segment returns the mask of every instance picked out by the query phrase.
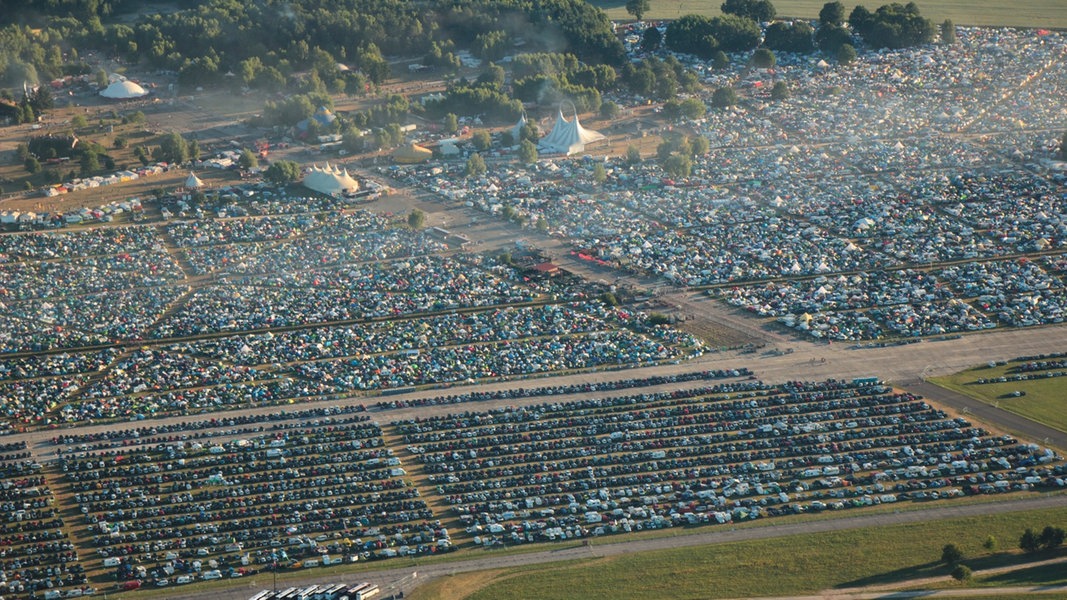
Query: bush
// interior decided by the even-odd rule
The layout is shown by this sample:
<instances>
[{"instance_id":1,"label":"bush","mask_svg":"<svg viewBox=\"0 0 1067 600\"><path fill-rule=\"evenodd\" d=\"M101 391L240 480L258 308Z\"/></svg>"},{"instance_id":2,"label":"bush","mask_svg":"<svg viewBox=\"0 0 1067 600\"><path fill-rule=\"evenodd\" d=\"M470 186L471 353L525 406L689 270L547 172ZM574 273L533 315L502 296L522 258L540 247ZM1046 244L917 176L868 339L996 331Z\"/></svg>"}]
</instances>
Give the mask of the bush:
<instances>
[{"instance_id":1,"label":"bush","mask_svg":"<svg viewBox=\"0 0 1067 600\"><path fill-rule=\"evenodd\" d=\"M941 558L942 563L950 567L958 565L964 559L964 553L956 544L948 544L943 547Z\"/></svg>"},{"instance_id":2,"label":"bush","mask_svg":"<svg viewBox=\"0 0 1067 600\"><path fill-rule=\"evenodd\" d=\"M712 96L712 105L718 107L726 107L735 105L738 101L736 93L733 88L727 87L723 87L715 90Z\"/></svg>"},{"instance_id":3,"label":"bush","mask_svg":"<svg viewBox=\"0 0 1067 600\"><path fill-rule=\"evenodd\" d=\"M960 565L956 566L952 571L951 576L958 581L962 581L961 582L970 580L972 574L972 570L965 565Z\"/></svg>"}]
</instances>

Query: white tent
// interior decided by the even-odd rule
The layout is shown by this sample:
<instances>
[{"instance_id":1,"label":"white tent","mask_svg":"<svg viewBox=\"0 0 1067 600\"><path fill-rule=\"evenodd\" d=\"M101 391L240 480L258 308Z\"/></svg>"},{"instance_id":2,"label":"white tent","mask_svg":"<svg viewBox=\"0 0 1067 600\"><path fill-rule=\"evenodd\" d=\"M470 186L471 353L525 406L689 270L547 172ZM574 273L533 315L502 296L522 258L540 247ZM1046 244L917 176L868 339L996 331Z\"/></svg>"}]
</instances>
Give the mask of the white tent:
<instances>
[{"instance_id":1,"label":"white tent","mask_svg":"<svg viewBox=\"0 0 1067 600\"><path fill-rule=\"evenodd\" d=\"M345 168L332 167L327 162L324 168L320 168L315 164L303 180L303 185L308 188L325 194L332 195L359 190L359 182L351 177Z\"/></svg>"},{"instance_id":2,"label":"white tent","mask_svg":"<svg viewBox=\"0 0 1067 600\"><path fill-rule=\"evenodd\" d=\"M575 109L571 121L566 120L563 113L563 108L561 103L556 123L551 132L539 141L538 150L545 153L570 155L584 151L586 145L607 138L603 134L592 130L588 130L581 126Z\"/></svg>"},{"instance_id":3,"label":"white tent","mask_svg":"<svg viewBox=\"0 0 1067 600\"><path fill-rule=\"evenodd\" d=\"M100 96L111 99L130 99L143 97L149 93L146 90L136 83L121 77L114 80L110 85L100 92Z\"/></svg>"},{"instance_id":4,"label":"white tent","mask_svg":"<svg viewBox=\"0 0 1067 600\"><path fill-rule=\"evenodd\" d=\"M195 174L191 172L185 181L184 186L188 189L198 189L202 187L203 183Z\"/></svg>"}]
</instances>

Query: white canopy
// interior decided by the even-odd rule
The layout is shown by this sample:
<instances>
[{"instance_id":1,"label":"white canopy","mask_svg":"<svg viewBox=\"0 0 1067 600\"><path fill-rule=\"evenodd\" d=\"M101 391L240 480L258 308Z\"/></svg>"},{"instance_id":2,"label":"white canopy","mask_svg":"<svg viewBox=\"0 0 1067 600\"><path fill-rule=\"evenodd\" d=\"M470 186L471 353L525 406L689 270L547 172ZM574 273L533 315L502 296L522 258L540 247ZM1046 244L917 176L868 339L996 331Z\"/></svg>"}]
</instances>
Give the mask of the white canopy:
<instances>
[{"instance_id":1,"label":"white canopy","mask_svg":"<svg viewBox=\"0 0 1067 600\"><path fill-rule=\"evenodd\" d=\"M561 103L556 123L551 132L539 141L538 150L542 152L549 153L570 155L584 151L586 145L603 139L607 137L596 131L588 130L581 126L575 109L571 121L565 119Z\"/></svg>"},{"instance_id":2,"label":"white canopy","mask_svg":"<svg viewBox=\"0 0 1067 600\"><path fill-rule=\"evenodd\" d=\"M106 88L99 93L103 97L113 99L130 99L142 97L148 94L146 90L136 83L123 78L115 80Z\"/></svg>"},{"instance_id":3,"label":"white canopy","mask_svg":"<svg viewBox=\"0 0 1067 600\"><path fill-rule=\"evenodd\" d=\"M188 189L197 189L203 186L203 182L193 173L190 173L185 181L184 186Z\"/></svg>"},{"instance_id":4,"label":"white canopy","mask_svg":"<svg viewBox=\"0 0 1067 600\"><path fill-rule=\"evenodd\" d=\"M303 181L304 186L318 192L331 195L359 190L359 184L344 168L332 167L327 162L324 168L320 168L316 165L312 166L310 171L305 177Z\"/></svg>"}]
</instances>

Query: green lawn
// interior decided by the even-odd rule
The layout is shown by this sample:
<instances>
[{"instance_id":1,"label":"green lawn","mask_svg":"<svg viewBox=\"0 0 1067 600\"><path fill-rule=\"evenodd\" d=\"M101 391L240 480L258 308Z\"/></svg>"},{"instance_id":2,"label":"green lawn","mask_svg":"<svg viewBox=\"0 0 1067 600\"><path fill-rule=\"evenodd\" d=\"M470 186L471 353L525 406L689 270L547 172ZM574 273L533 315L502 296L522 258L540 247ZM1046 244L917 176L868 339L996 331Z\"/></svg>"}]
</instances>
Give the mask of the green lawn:
<instances>
[{"instance_id":1,"label":"green lawn","mask_svg":"<svg viewBox=\"0 0 1067 600\"><path fill-rule=\"evenodd\" d=\"M961 547L968 558L965 562L979 568L1009 564L1020 559L1014 550L1019 536L1027 526L1039 530L1048 524L1067 524L1067 507L1055 509L837 532L627 555L579 562L542 565L484 573L457 574L419 589L410 598L467 598L471 600L570 599L574 598L624 600L632 598L683 599L717 598L811 594L827 589L902 582L912 579L948 574L946 568L937 564L943 545L952 542ZM1015 580L1003 580L1002 585L1048 584L1060 580L1045 569L1024 570ZM992 554L981 546L989 535L997 539L1002 552ZM972 585L997 585L976 581Z\"/></svg>"},{"instance_id":2,"label":"green lawn","mask_svg":"<svg viewBox=\"0 0 1067 600\"><path fill-rule=\"evenodd\" d=\"M954 390L981 401L1021 415L1067 433L1067 377L1047 378L1026 381L983 384L973 383L980 378L996 378L1006 374L1008 368L1019 363L1009 363L995 368L981 367L970 369L950 376L928 379L932 383ZM1015 390L1027 392L1024 397L1006 397Z\"/></svg>"},{"instance_id":3,"label":"green lawn","mask_svg":"<svg viewBox=\"0 0 1067 600\"><path fill-rule=\"evenodd\" d=\"M958 25L972 25L1026 27L1067 28L1067 3L1062 0L1022 0L1018 2L1005 2L1001 0L916 0L922 14L938 23L948 18ZM688 14L718 15L721 0L681 0L675 1L651 0L652 9L646 17L650 19L673 19ZM779 16L815 18L826 0L772 0ZM611 19L626 20L633 18L625 11L625 0L590 0L591 4L602 8ZM887 1L861 3L872 11ZM860 2L845 2L846 14Z\"/></svg>"}]
</instances>

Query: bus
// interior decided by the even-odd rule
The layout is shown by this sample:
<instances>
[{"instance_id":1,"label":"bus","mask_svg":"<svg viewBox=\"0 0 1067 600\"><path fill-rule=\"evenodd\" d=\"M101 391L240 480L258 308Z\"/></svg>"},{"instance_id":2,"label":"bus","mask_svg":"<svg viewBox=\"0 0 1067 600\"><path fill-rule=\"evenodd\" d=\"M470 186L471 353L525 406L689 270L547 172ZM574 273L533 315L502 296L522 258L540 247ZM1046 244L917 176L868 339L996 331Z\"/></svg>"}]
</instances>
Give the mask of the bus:
<instances>
[{"instance_id":1,"label":"bus","mask_svg":"<svg viewBox=\"0 0 1067 600\"><path fill-rule=\"evenodd\" d=\"M377 595L380 591L379 586L367 582L363 582L349 589L345 592L345 596L350 600L367 600Z\"/></svg>"},{"instance_id":2,"label":"bus","mask_svg":"<svg viewBox=\"0 0 1067 600\"><path fill-rule=\"evenodd\" d=\"M348 587L346 584L338 584L328 585L320 588L319 592L316 595L317 600L338 600L338 599Z\"/></svg>"}]
</instances>

